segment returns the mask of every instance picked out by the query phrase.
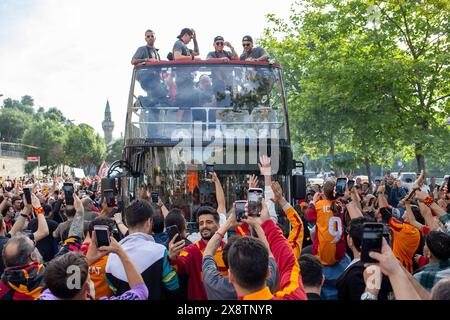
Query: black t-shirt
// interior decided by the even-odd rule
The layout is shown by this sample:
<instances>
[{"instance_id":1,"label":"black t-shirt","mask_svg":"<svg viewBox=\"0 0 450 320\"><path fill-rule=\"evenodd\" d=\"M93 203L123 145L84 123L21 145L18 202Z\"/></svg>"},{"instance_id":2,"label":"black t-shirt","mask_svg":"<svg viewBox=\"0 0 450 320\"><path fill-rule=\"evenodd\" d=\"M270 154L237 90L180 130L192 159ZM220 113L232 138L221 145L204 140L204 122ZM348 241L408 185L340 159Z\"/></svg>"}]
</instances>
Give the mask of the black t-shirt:
<instances>
[{"instance_id":1,"label":"black t-shirt","mask_svg":"<svg viewBox=\"0 0 450 320\"><path fill-rule=\"evenodd\" d=\"M49 235L36 243L36 246L43 257L44 261L47 262L51 260L54 256L56 252L56 244L52 234L56 229L58 227L58 223L50 219L46 219L49 230ZM34 233L36 232L38 227L38 223L37 219L32 219L28 225L27 229Z\"/></svg>"}]
</instances>

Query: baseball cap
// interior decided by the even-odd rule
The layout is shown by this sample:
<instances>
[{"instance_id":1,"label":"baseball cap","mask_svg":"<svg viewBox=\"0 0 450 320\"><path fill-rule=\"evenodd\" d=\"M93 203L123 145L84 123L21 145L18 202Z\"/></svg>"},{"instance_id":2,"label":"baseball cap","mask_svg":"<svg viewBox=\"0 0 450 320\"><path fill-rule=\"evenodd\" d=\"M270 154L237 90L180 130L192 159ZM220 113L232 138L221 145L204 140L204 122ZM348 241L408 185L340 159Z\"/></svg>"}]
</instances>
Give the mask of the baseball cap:
<instances>
[{"instance_id":1,"label":"baseball cap","mask_svg":"<svg viewBox=\"0 0 450 320\"><path fill-rule=\"evenodd\" d=\"M188 34L191 36L193 35L193 33L191 29L189 28L183 28L180 33L180 35L176 38L181 38L183 35L187 33Z\"/></svg>"},{"instance_id":2,"label":"baseball cap","mask_svg":"<svg viewBox=\"0 0 450 320\"><path fill-rule=\"evenodd\" d=\"M248 35L247 35L243 37L242 41L248 41L253 43L252 37Z\"/></svg>"},{"instance_id":3,"label":"baseball cap","mask_svg":"<svg viewBox=\"0 0 450 320\"><path fill-rule=\"evenodd\" d=\"M219 41L224 41L224 38L221 36L217 36L214 38L214 42Z\"/></svg>"}]
</instances>

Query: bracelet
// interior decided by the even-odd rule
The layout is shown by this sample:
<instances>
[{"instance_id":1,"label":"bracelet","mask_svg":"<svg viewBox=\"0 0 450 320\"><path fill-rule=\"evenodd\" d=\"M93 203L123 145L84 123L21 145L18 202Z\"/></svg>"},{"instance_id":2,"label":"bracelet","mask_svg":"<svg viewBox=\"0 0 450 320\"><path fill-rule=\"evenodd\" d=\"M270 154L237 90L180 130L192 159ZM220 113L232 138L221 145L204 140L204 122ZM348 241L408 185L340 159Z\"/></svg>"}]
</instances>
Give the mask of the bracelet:
<instances>
[{"instance_id":1,"label":"bracelet","mask_svg":"<svg viewBox=\"0 0 450 320\"><path fill-rule=\"evenodd\" d=\"M120 224L124 225L124 223L122 222L117 222L117 225L121 225Z\"/></svg>"},{"instance_id":2,"label":"bracelet","mask_svg":"<svg viewBox=\"0 0 450 320\"><path fill-rule=\"evenodd\" d=\"M217 231L214 233L218 235L222 238L224 238L224 235L222 234L218 231Z\"/></svg>"},{"instance_id":3,"label":"bracelet","mask_svg":"<svg viewBox=\"0 0 450 320\"><path fill-rule=\"evenodd\" d=\"M425 198L423 202L426 206L430 207L431 205L434 201L432 197L430 196L429 196Z\"/></svg>"},{"instance_id":4,"label":"bracelet","mask_svg":"<svg viewBox=\"0 0 450 320\"><path fill-rule=\"evenodd\" d=\"M36 215L40 214L44 214L44 210L43 207L36 207L38 208L34 208L34 212Z\"/></svg>"}]
</instances>

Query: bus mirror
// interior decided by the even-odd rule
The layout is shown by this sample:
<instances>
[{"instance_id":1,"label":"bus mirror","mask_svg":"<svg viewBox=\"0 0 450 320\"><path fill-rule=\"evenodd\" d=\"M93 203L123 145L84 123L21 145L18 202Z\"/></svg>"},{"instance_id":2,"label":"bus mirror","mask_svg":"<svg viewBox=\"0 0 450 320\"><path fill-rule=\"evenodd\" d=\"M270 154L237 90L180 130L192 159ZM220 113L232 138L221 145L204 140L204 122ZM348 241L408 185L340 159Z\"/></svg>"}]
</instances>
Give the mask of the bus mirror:
<instances>
[{"instance_id":1,"label":"bus mirror","mask_svg":"<svg viewBox=\"0 0 450 320\"><path fill-rule=\"evenodd\" d=\"M102 178L101 183L101 188L102 196L104 190L112 189L112 190L116 191L115 178L108 178L104 177L106 178Z\"/></svg>"},{"instance_id":2,"label":"bus mirror","mask_svg":"<svg viewBox=\"0 0 450 320\"><path fill-rule=\"evenodd\" d=\"M304 175L300 175L296 174L297 175L293 175L293 198L297 200L304 199L306 198L306 178Z\"/></svg>"}]
</instances>

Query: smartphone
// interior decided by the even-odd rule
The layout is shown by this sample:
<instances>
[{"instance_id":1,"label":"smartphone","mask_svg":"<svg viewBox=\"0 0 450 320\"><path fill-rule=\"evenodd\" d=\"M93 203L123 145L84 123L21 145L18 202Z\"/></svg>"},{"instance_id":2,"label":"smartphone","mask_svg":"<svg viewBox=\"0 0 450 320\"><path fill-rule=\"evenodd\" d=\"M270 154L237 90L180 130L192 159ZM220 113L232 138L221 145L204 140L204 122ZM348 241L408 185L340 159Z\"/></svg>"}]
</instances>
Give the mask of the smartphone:
<instances>
[{"instance_id":1,"label":"smartphone","mask_svg":"<svg viewBox=\"0 0 450 320\"><path fill-rule=\"evenodd\" d=\"M73 183L64 182L63 187L65 198L66 205L73 205L74 203L74 197L73 199L74 190Z\"/></svg>"},{"instance_id":2,"label":"smartphone","mask_svg":"<svg viewBox=\"0 0 450 320\"><path fill-rule=\"evenodd\" d=\"M236 218L237 222L241 222L243 217L244 217L245 213L245 204L247 204L247 201L245 200L239 200L235 202L236 210Z\"/></svg>"},{"instance_id":3,"label":"smartphone","mask_svg":"<svg viewBox=\"0 0 450 320\"><path fill-rule=\"evenodd\" d=\"M107 189L103 191L103 196L104 196L106 200L107 206L111 208L116 206L115 199L114 190L110 189Z\"/></svg>"},{"instance_id":4,"label":"smartphone","mask_svg":"<svg viewBox=\"0 0 450 320\"><path fill-rule=\"evenodd\" d=\"M94 230L96 238L96 242L97 248L104 246L109 246L110 244L110 236L109 227L105 225L95 225L94 228Z\"/></svg>"},{"instance_id":5,"label":"smartphone","mask_svg":"<svg viewBox=\"0 0 450 320\"><path fill-rule=\"evenodd\" d=\"M355 180L348 180L347 184L349 192L351 189L352 189L355 184Z\"/></svg>"},{"instance_id":6,"label":"smartphone","mask_svg":"<svg viewBox=\"0 0 450 320\"><path fill-rule=\"evenodd\" d=\"M378 263L378 261L373 259L369 256L369 252L372 251L381 252L383 233L384 235L384 228L382 223L365 223L363 226L363 235L361 253L361 261L365 263Z\"/></svg>"},{"instance_id":7,"label":"smartphone","mask_svg":"<svg viewBox=\"0 0 450 320\"><path fill-rule=\"evenodd\" d=\"M404 200L406 201L410 201L415 194L418 189L413 189L408 195L406 199Z\"/></svg>"},{"instance_id":8,"label":"smartphone","mask_svg":"<svg viewBox=\"0 0 450 320\"><path fill-rule=\"evenodd\" d=\"M179 233L178 227L175 225L171 225L166 228L166 231L168 235L168 241L170 242L177 233L178 235L174 242L178 242L183 240L182 239Z\"/></svg>"},{"instance_id":9,"label":"smartphone","mask_svg":"<svg viewBox=\"0 0 450 320\"><path fill-rule=\"evenodd\" d=\"M250 188L249 187L247 196L248 202L248 215L251 216L260 216L260 213L262 209L263 191L261 188Z\"/></svg>"},{"instance_id":10,"label":"smartphone","mask_svg":"<svg viewBox=\"0 0 450 320\"><path fill-rule=\"evenodd\" d=\"M214 171L214 165L206 164L206 172L207 176L210 176Z\"/></svg>"},{"instance_id":11,"label":"smartphone","mask_svg":"<svg viewBox=\"0 0 450 320\"><path fill-rule=\"evenodd\" d=\"M336 184L336 193L338 197L343 196L345 192L345 190L347 183L347 178L338 178Z\"/></svg>"},{"instance_id":12,"label":"smartphone","mask_svg":"<svg viewBox=\"0 0 450 320\"><path fill-rule=\"evenodd\" d=\"M23 188L24 195L27 203L30 204L32 203L31 192L29 188Z\"/></svg>"},{"instance_id":13,"label":"smartphone","mask_svg":"<svg viewBox=\"0 0 450 320\"><path fill-rule=\"evenodd\" d=\"M153 192L152 191L151 196L152 203L158 203L159 197L157 192Z\"/></svg>"}]
</instances>

